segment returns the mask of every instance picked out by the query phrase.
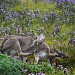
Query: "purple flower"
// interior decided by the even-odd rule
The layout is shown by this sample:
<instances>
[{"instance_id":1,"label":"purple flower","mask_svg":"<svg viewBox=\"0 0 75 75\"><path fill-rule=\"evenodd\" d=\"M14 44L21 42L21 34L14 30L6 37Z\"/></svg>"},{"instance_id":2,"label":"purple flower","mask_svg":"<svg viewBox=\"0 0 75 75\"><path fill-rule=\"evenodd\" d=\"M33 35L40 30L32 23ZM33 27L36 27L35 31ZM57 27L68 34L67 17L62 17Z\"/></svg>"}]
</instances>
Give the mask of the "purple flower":
<instances>
[{"instance_id":1,"label":"purple flower","mask_svg":"<svg viewBox=\"0 0 75 75\"><path fill-rule=\"evenodd\" d=\"M26 33L29 37L31 34L30 32L26 32Z\"/></svg>"},{"instance_id":2,"label":"purple flower","mask_svg":"<svg viewBox=\"0 0 75 75\"><path fill-rule=\"evenodd\" d=\"M44 21L46 20L42 20L42 23L46 22Z\"/></svg>"},{"instance_id":3,"label":"purple flower","mask_svg":"<svg viewBox=\"0 0 75 75\"><path fill-rule=\"evenodd\" d=\"M7 21L8 20L12 18L11 14L10 16L8 16L10 15L6 16Z\"/></svg>"},{"instance_id":4,"label":"purple flower","mask_svg":"<svg viewBox=\"0 0 75 75\"><path fill-rule=\"evenodd\" d=\"M12 24L11 27L14 28L15 28L14 24Z\"/></svg>"},{"instance_id":5,"label":"purple flower","mask_svg":"<svg viewBox=\"0 0 75 75\"><path fill-rule=\"evenodd\" d=\"M10 35L5 33L4 37L9 37Z\"/></svg>"},{"instance_id":6,"label":"purple flower","mask_svg":"<svg viewBox=\"0 0 75 75\"><path fill-rule=\"evenodd\" d=\"M60 44L58 44L58 47L62 45Z\"/></svg>"},{"instance_id":7,"label":"purple flower","mask_svg":"<svg viewBox=\"0 0 75 75\"><path fill-rule=\"evenodd\" d=\"M44 20L47 21L48 21L48 19L46 15L44 15Z\"/></svg>"},{"instance_id":8,"label":"purple flower","mask_svg":"<svg viewBox=\"0 0 75 75\"><path fill-rule=\"evenodd\" d=\"M10 31L10 29L11 28L7 27L3 30L6 31Z\"/></svg>"},{"instance_id":9,"label":"purple flower","mask_svg":"<svg viewBox=\"0 0 75 75\"><path fill-rule=\"evenodd\" d=\"M2 38L0 38L0 41L4 39Z\"/></svg>"},{"instance_id":10,"label":"purple flower","mask_svg":"<svg viewBox=\"0 0 75 75\"><path fill-rule=\"evenodd\" d=\"M24 73L28 71L26 70L22 70L23 73L24 71Z\"/></svg>"},{"instance_id":11,"label":"purple flower","mask_svg":"<svg viewBox=\"0 0 75 75\"><path fill-rule=\"evenodd\" d=\"M2 31L2 27L0 27L0 31Z\"/></svg>"},{"instance_id":12,"label":"purple flower","mask_svg":"<svg viewBox=\"0 0 75 75\"><path fill-rule=\"evenodd\" d=\"M35 13L32 12L31 14L31 18L35 18Z\"/></svg>"},{"instance_id":13,"label":"purple flower","mask_svg":"<svg viewBox=\"0 0 75 75\"><path fill-rule=\"evenodd\" d=\"M75 31L73 31L72 34L75 34Z\"/></svg>"},{"instance_id":14,"label":"purple flower","mask_svg":"<svg viewBox=\"0 0 75 75\"><path fill-rule=\"evenodd\" d=\"M12 15L15 17L19 16L19 15L15 10Z\"/></svg>"}]
</instances>

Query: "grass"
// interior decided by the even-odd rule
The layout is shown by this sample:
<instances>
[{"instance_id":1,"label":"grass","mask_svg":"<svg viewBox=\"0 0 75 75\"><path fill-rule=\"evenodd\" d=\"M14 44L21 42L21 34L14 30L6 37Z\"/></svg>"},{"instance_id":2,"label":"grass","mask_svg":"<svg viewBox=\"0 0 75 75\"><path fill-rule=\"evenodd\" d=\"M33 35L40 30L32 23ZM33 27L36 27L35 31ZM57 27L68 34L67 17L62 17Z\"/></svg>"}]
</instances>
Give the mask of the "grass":
<instances>
[{"instance_id":1,"label":"grass","mask_svg":"<svg viewBox=\"0 0 75 75\"><path fill-rule=\"evenodd\" d=\"M25 6L24 9L31 9L29 10L33 11L37 9L38 9L42 12L41 13L45 14L43 13L46 12L53 10L53 9L55 6L55 4L53 4L42 2L37 3L33 2L31 1L33 0L28 0L28 3L27 0L21 0L23 4L24 2Z\"/></svg>"}]
</instances>

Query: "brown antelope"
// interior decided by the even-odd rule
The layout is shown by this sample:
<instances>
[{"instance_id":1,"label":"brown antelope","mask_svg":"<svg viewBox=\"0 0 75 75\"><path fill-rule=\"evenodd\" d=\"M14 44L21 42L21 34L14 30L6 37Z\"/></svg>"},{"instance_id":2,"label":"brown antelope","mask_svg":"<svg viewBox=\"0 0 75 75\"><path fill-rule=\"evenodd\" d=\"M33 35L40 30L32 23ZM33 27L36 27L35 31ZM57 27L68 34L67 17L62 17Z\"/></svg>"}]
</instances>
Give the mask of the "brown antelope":
<instances>
[{"instance_id":1,"label":"brown antelope","mask_svg":"<svg viewBox=\"0 0 75 75\"><path fill-rule=\"evenodd\" d=\"M57 51L59 50L49 48L49 47L44 41L43 43L36 47L34 51L35 55L35 60L38 64L39 59L41 58L45 58L49 60L50 64L52 64L52 61L57 57L64 58L68 58L67 54L63 52Z\"/></svg>"},{"instance_id":2,"label":"brown antelope","mask_svg":"<svg viewBox=\"0 0 75 75\"><path fill-rule=\"evenodd\" d=\"M10 36L5 38L2 43L0 51L3 53L14 56L20 55L18 56L26 56L32 54L34 49L32 48L35 48L37 45L38 43L38 45L42 43L44 41L43 37L41 40L40 37L41 39L41 34L39 38L38 36L38 39L34 40L31 36L24 37L26 36Z\"/></svg>"}]
</instances>

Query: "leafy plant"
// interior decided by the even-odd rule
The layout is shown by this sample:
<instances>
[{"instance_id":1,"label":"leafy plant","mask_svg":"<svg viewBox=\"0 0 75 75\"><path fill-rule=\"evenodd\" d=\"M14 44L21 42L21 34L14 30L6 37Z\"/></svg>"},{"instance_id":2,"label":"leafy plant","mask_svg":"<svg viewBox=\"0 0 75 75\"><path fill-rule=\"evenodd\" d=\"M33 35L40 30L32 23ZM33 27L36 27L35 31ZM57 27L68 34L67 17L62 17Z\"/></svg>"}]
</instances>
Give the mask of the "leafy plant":
<instances>
[{"instance_id":1,"label":"leafy plant","mask_svg":"<svg viewBox=\"0 0 75 75\"><path fill-rule=\"evenodd\" d=\"M27 62L23 63L23 62L18 60L14 58L12 58L6 55L2 54L0 54L0 75L22 75L22 70L26 69L27 70L27 74L30 72L34 73L39 72L46 72L48 74L52 74L50 73L54 72L54 70L52 66L48 63L44 62L46 63L38 64L30 64L29 62L25 63Z\"/></svg>"},{"instance_id":2,"label":"leafy plant","mask_svg":"<svg viewBox=\"0 0 75 75\"><path fill-rule=\"evenodd\" d=\"M22 62L8 56L3 54L0 54L0 75L21 75L21 72L24 66L24 62L23 64Z\"/></svg>"},{"instance_id":3,"label":"leafy plant","mask_svg":"<svg viewBox=\"0 0 75 75\"><path fill-rule=\"evenodd\" d=\"M29 72L35 73L40 72L44 72L48 74L50 74L54 72L54 71L53 67L48 63L44 62L41 64L33 64L27 63L26 62L25 67L28 71L27 73L31 73Z\"/></svg>"}]
</instances>

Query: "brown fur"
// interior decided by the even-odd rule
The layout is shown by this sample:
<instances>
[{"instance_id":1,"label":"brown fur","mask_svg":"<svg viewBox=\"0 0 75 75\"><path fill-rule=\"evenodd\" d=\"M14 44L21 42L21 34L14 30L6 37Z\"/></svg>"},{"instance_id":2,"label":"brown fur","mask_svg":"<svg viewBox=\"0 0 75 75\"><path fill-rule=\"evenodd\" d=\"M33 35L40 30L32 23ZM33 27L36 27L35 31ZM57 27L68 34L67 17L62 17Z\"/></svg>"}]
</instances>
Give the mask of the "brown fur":
<instances>
[{"instance_id":1,"label":"brown fur","mask_svg":"<svg viewBox=\"0 0 75 75\"><path fill-rule=\"evenodd\" d=\"M22 55L26 56L33 53L33 51L36 55L41 51L46 52L44 53L49 54L49 49L48 45L44 43L40 43L40 46L38 40L34 40L32 37L28 36L27 37L21 36L11 36L6 38L5 38L3 42L2 43L1 48L1 52L12 56L18 56L18 55L22 56L20 55L24 56ZM38 42L38 45L35 44ZM43 41L42 40L42 42L43 42ZM36 46L36 47L35 48L35 46ZM33 49L33 47L34 47L34 48ZM33 50L34 49L36 50ZM26 54L27 53L29 54Z\"/></svg>"},{"instance_id":2,"label":"brown fur","mask_svg":"<svg viewBox=\"0 0 75 75\"><path fill-rule=\"evenodd\" d=\"M19 55L21 57L27 56L33 54L34 53L34 49L44 41L42 38L42 41L39 41L39 39L34 40L31 36L26 36L28 37L22 36L11 36L4 38L4 39L1 46L1 50L0 51L5 54L13 56L18 56ZM37 45L37 43L38 43L38 44Z\"/></svg>"},{"instance_id":3,"label":"brown fur","mask_svg":"<svg viewBox=\"0 0 75 75\"><path fill-rule=\"evenodd\" d=\"M24 54L21 55L25 55L25 51L26 52L28 51L26 50L30 48L35 44L36 40L35 42L34 39L28 36L29 37L19 36L11 36L13 37L9 37L3 40L5 41L2 42L1 48L2 54L3 52L7 52L7 53L11 50L13 49L16 50L19 55L22 53ZM24 53L23 53L23 52L24 52Z\"/></svg>"}]
</instances>

